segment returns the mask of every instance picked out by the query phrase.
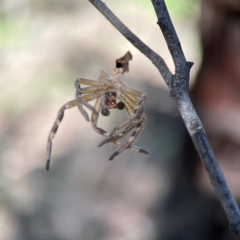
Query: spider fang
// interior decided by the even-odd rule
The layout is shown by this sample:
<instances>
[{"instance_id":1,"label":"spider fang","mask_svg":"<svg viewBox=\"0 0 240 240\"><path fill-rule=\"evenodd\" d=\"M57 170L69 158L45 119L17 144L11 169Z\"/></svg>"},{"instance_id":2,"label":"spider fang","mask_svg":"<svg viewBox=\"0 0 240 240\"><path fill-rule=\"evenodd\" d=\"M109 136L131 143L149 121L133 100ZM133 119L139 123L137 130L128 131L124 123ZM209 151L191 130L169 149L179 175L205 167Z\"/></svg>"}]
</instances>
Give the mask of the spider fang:
<instances>
[{"instance_id":1,"label":"spider fang","mask_svg":"<svg viewBox=\"0 0 240 240\"><path fill-rule=\"evenodd\" d=\"M116 93L114 92L107 92L105 95L105 103L108 109L115 108L117 107L116 98Z\"/></svg>"},{"instance_id":2,"label":"spider fang","mask_svg":"<svg viewBox=\"0 0 240 240\"><path fill-rule=\"evenodd\" d=\"M139 147L132 145L133 144L144 127L146 123L146 116L144 112L144 107L147 100L147 96L146 93L130 88L123 84L119 77L129 70L129 61L132 60L132 54L128 51L126 54L115 61L116 65L111 76L101 70L98 80L91 80L82 78L78 78L75 82L76 93L75 98L62 106L59 111L56 119L48 137L46 156L46 170L48 171L50 167L51 154L52 150L52 142L64 115L66 109L77 107L86 120L91 122L93 128L97 133L102 135L105 139L98 145L99 147L109 143L113 143L119 148L110 156L109 160L113 160L117 156L125 150L128 149L142 154L149 155L149 152ZM103 116L109 116L111 108L116 108L120 110L125 109L129 116L129 118L112 130L110 134L97 126L100 111ZM84 107L88 109L92 112L91 117L91 121ZM131 135L125 143L123 139L127 134ZM96 100L94 106L87 103L93 100ZM82 89L82 84L89 86Z\"/></svg>"}]
</instances>

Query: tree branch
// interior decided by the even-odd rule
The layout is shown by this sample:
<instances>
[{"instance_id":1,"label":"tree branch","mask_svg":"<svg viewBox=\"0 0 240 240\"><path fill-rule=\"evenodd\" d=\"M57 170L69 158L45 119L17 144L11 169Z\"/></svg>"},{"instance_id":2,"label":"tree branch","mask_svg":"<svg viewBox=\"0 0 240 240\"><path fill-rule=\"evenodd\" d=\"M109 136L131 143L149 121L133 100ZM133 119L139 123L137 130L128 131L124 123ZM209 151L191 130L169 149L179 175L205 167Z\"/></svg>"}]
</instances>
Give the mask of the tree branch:
<instances>
[{"instance_id":1,"label":"tree branch","mask_svg":"<svg viewBox=\"0 0 240 240\"><path fill-rule=\"evenodd\" d=\"M89 0L109 21L116 29L140 51L148 58L152 61L152 62L157 68L161 74L163 78L167 83L168 85L171 80L172 76L172 75L164 60L156 53L144 43L134 34L120 21L106 5L106 4L101 1L97 0Z\"/></svg>"},{"instance_id":2,"label":"tree branch","mask_svg":"<svg viewBox=\"0 0 240 240\"><path fill-rule=\"evenodd\" d=\"M208 140L201 122L196 112L189 96L189 84L190 70L193 64L193 63L186 61L181 45L171 20L166 6L164 0L152 0L153 5L158 19L158 24L160 27L166 41L175 65L175 74L173 75L162 58L145 44L124 25L101 0L89 0L112 24L112 25L138 49L147 57L148 57L158 69L170 90L170 96L176 104L184 121L195 146L207 172L213 186L218 196L230 222L230 229L240 236L240 212L235 200L227 184L221 169L216 159Z\"/></svg>"}]
</instances>

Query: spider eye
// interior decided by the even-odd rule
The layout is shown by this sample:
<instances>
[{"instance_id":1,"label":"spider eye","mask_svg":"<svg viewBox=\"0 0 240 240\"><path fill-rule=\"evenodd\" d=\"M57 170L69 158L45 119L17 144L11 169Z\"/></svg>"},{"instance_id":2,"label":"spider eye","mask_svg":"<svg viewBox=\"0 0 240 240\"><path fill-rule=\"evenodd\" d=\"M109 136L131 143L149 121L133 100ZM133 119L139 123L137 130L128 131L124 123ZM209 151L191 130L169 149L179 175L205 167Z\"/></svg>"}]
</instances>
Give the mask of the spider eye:
<instances>
[{"instance_id":1,"label":"spider eye","mask_svg":"<svg viewBox=\"0 0 240 240\"><path fill-rule=\"evenodd\" d=\"M110 111L106 108L102 108L101 110L101 114L104 116L109 116L110 115Z\"/></svg>"},{"instance_id":2,"label":"spider eye","mask_svg":"<svg viewBox=\"0 0 240 240\"><path fill-rule=\"evenodd\" d=\"M120 110L124 109L125 105L122 101L117 104L117 108Z\"/></svg>"}]
</instances>

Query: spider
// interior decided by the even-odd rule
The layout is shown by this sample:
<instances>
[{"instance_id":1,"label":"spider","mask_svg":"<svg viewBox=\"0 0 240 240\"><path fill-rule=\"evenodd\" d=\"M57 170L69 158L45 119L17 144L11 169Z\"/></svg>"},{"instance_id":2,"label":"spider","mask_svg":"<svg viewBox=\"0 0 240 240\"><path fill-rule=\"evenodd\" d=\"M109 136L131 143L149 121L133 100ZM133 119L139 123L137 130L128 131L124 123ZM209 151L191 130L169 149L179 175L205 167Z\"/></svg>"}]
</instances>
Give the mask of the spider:
<instances>
[{"instance_id":1,"label":"spider","mask_svg":"<svg viewBox=\"0 0 240 240\"><path fill-rule=\"evenodd\" d=\"M62 106L59 111L56 119L48 137L46 157L46 170L48 171L50 167L50 163L52 147L52 141L63 118L65 110L77 106L79 110L82 114L86 121L90 121L88 114L83 107L85 107L92 112L91 121L92 126L95 131L106 138L97 146L100 147L111 142L120 147L110 156L109 160L112 160L126 149L129 149L136 152L148 155L148 151L136 146L132 145L145 125L146 123L146 116L144 113L144 106L147 100L147 96L146 93L135 90L124 85L119 78L120 76L129 71L129 61L132 60L132 54L128 51L124 56L116 60L116 65L111 76L101 70L98 80L90 80L82 78L78 78L75 82L76 93L75 98ZM97 126L100 111L103 116L109 116L110 112L109 110L115 108L121 110L125 109L130 117L122 123L116 127L109 133ZM131 132L131 134L126 143L121 142L122 138ZM95 105L93 106L87 103L92 100L96 100ZM89 86L88 87L82 88L81 84Z\"/></svg>"}]
</instances>

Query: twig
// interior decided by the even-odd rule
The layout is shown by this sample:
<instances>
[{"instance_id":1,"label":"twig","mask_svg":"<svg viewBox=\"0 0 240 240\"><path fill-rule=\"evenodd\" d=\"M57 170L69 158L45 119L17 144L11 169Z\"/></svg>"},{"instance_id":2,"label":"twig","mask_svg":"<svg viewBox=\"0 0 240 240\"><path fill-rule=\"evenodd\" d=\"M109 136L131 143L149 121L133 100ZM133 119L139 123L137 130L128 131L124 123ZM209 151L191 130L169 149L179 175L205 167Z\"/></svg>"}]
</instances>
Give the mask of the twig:
<instances>
[{"instance_id":1,"label":"twig","mask_svg":"<svg viewBox=\"0 0 240 240\"><path fill-rule=\"evenodd\" d=\"M157 67L163 78L170 90L170 96L176 104L180 112L191 137L200 157L205 167L212 184L219 198L229 220L230 224L230 229L240 237L240 212L235 200L227 184L221 169L216 159L208 140L201 122L194 108L189 95L189 78L190 70L193 64L193 63L186 61L181 45L171 20L167 9L164 0L152 0L153 5L158 19L158 24L160 27L164 36L175 65L175 74L171 73L163 59L146 45L123 24L101 0L89 0L112 24L125 37L138 49L147 57L151 60L153 64Z\"/></svg>"},{"instance_id":2,"label":"twig","mask_svg":"<svg viewBox=\"0 0 240 240\"><path fill-rule=\"evenodd\" d=\"M126 38L140 51L148 58L152 61L152 62L158 69L164 79L167 83L167 84L171 81L172 77L172 75L164 60L156 53L144 43L126 27L111 11L102 1L96 0L89 0L112 24L122 35Z\"/></svg>"}]
</instances>

